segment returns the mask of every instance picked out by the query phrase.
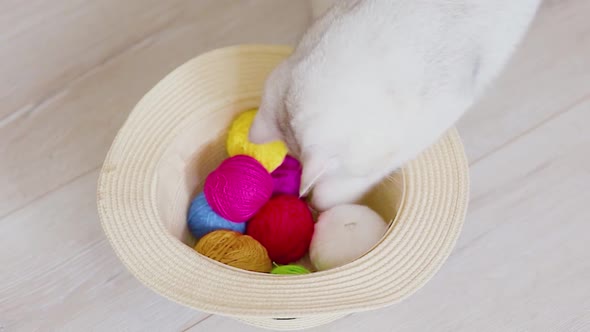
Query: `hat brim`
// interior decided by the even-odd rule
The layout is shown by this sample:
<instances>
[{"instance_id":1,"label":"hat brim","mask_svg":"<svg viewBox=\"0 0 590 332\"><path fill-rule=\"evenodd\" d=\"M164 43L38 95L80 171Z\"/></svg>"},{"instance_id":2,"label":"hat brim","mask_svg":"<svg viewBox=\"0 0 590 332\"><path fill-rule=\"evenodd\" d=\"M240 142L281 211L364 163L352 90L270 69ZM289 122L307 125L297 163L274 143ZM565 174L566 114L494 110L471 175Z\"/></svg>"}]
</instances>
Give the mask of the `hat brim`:
<instances>
[{"instance_id":1,"label":"hat brim","mask_svg":"<svg viewBox=\"0 0 590 332\"><path fill-rule=\"evenodd\" d=\"M376 247L358 260L339 268L305 275L282 277L239 270L223 265L200 256L168 231L159 213L156 193L158 164L175 136L196 113L211 114L223 111L227 106L244 98L255 101L259 99L265 79L272 69L291 53L289 47L248 45L225 48L204 54L179 67L161 81L139 102L118 134L105 160L98 184L98 208L104 231L118 257L137 278L148 287L174 301L207 312L239 317L251 324L290 327L310 326L335 319L349 313L379 308L400 301L420 288L436 273L450 253L459 235L464 220L468 199L468 165L460 138L454 129L403 168L403 198L394 224ZM286 319L310 317L308 322Z\"/></svg>"}]
</instances>

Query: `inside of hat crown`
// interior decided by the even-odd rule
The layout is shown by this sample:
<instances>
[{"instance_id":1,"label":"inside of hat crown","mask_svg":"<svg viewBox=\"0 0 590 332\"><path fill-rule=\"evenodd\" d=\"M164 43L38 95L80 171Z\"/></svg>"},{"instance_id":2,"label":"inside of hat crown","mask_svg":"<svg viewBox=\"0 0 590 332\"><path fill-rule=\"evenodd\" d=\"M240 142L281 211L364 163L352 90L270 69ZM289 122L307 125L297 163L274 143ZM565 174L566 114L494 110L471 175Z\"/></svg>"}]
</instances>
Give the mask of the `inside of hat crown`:
<instances>
[{"instance_id":1,"label":"inside of hat crown","mask_svg":"<svg viewBox=\"0 0 590 332\"><path fill-rule=\"evenodd\" d=\"M202 191L204 181L209 173L213 171L224 159L228 157L225 146L226 134L231 122L240 112L258 107L258 98L253 97L232 103L206 113L201 112L193 114L184 122L184 126L177 132L160 159L156 171L157 182L156 189L157 208L160 220L171 235L187 245L192 247L196 244L196 240L190 233L187 226L187 212L192 199ZM393 226L395 217L402 201L403 189L403 172L396 172L378 184L363 197L358 203L368 206L378 213Z\"/></svg>"}]
</instances>

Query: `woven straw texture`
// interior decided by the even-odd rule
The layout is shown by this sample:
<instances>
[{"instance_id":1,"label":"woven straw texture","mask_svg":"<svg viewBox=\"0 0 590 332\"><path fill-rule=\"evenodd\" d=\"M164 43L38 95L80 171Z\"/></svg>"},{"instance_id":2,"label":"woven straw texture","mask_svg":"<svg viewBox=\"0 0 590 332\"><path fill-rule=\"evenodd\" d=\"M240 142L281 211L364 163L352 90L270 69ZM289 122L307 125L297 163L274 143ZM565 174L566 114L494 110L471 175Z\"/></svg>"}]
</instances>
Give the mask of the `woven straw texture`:
<instances>
[{"instance_id":1,"label":"woven straw texture","mask_svg":"<svg viewBox=\"0 0 590 332\"><path fill-rule=\"evenodd\" d=\"M249 272L224 265L200 255L193 250L194 240L186 229L186 214L191 199L202 190L205 177L226 158L224 142L228 127L238 113L258 106L264 82L268 74L291 52L288 47L255 45L245 45L221 49L199 56L175 70L160 82L139 102L118 134L105 160L98 184L98 207L104 231L118 257L137 278L148 287L170 299L195 309L236 318L246 323L266 328L289 330L321 325L352 313L375 309L398 302L422 287L439 269L452 250L463 224L468 197L468 168L461 141L454 129L433 146L377 187L367 198L368 204L391 222L387 235L370 252L354 262L336 269L304 275L286 276Z\"/></svg>"}]
</instances>

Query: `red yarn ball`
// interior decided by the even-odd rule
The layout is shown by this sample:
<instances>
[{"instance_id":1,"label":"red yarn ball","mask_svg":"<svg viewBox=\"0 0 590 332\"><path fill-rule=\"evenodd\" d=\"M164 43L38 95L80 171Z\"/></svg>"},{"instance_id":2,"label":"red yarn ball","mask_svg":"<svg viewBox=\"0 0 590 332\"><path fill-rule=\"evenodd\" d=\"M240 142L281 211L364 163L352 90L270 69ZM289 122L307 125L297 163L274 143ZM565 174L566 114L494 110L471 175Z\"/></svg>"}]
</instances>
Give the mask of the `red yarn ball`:
<instances>
[{"instance_id":1,"label":"red yarn ball","mask_svg":"<svg viewBox=\"0 0 590 332\"><path fill-rule=\"evenodd\" d=\"M275 262L281 264L288 264L296 261L300 259L307 253L312 237L314 229L314 224L311 212L309 208L305 202L295 196L279 195L267 202L247 225L246 233L261 243L267 250L271 259Z\"/></svg>"},{"instance_id":2,"label":"red yarn ball","mask_svg":"<svg viewBox=\"0 0 590 332\"><path fill-rule=\"evenodd\" d=\"M251 218L269 199L272 195L274 185L272 177L264 167L258 161L251 157L243 155L238 155L227 159L214 171L207 176L204 186L204 195L211 208L222 217L233 222L244 222Z\"/></svg>"}]
</instances>

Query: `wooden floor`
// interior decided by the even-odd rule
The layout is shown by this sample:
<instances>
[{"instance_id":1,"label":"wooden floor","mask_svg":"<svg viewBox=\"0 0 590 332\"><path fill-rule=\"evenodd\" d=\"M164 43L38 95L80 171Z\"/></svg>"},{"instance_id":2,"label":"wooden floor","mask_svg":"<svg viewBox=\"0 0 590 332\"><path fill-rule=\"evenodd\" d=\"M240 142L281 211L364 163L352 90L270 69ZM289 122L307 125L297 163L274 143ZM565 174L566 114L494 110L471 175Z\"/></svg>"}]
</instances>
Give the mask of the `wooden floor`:
<instances>
[{"instance_id":1,"label":"wooden floor","mask_svg":"<svg viewBox=\"0 0 590 332\"><path fill-rule=\"evenodd\" d=\"M310 22L308 2L288 0L98 0L19 1L0 0L0 331L256 331L229 319L200 313L171 302L146 289L128 273L112 252L99 226L95 202L95 189L99 167L117 130L140 97L164 75L187 60L207 50L238 43L293 43ZM590 1L584 0L547 0L516 56L484 100L458 124L471 162L472 198L467 221L459 243L445 266L425 288L403 303L374 312L352 315L316 331L590 331Z\"/></svg>"}]
</instances>

